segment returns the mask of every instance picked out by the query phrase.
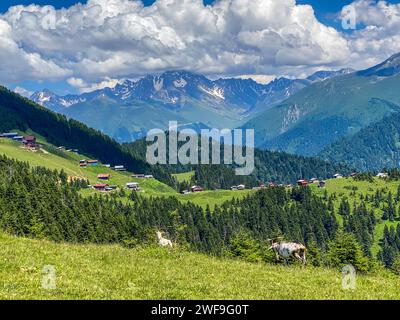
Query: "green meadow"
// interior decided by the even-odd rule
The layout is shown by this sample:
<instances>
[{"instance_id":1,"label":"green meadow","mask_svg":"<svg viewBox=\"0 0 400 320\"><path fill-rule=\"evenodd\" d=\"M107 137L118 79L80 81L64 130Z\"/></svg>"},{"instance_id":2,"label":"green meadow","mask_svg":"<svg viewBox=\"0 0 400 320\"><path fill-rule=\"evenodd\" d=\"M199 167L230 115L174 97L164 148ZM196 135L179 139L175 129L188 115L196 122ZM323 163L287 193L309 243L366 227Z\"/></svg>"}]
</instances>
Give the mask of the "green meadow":
<instances>
[{"instance_id":1,"label":"green meadow","mask_svg":"<svg viewBox=\"0 0 400 320\"><path fill-rule=\"evenodd\" d=\"M119 246L108 246L57 244L42 240L33 240L13 237L0 233L0 243L2 250L2 257L0 261L0 299L161 299L219 299L285 299L400 299L400 278L384 270L372 275L358 275L355 290L345 290L342 286L342 273L338 270L307 267L260 264L252 264L237 260L221 259L199 254L182 251L178 249L171 250L155 247L132 249L126 249ZM55 289L51 290L42 288L43 268L49 265L55 268Z\"/></svg>"}]
</instances>

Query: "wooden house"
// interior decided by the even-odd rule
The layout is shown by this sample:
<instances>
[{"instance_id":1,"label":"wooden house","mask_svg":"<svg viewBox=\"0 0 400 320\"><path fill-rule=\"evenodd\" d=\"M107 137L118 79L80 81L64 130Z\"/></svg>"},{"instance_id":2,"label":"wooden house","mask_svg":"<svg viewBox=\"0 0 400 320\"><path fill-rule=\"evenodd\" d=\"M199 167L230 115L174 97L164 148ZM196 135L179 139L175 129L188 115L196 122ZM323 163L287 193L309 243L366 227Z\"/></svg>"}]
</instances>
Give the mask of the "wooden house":
<instances>
[{"instance_id":1,"label":"wooden house","mask_svg":"<svg viewBox=\"0 0 400 320\"><path fill-rule=\"evenodd\" d=\"M109 175L111 174L100 174L96 177L100 180L109 180L111 176Z\"/></svg>"},{"instance_id":2,"label":"wooden house","mask_svg":"<svg viewBox=\"0 0 400 320\"><path fill-rule=\"evenodd\" d=\"M18 136L18 133L13 132L10 132L6 133L2 133L1 136L3 138L7 138L12 139L17 136Z\"/></svg>"},{"instance_id":3,"label":"wooden house","mask_svg":"<svg viewBox=\"0 0 400 320\"><path fill-rule=\"evenodd\" d=\"M297 182L298 186L304 186L302 187L307 186L308 186L309 183L308 180L298 180Z\"/></svg>"},{"instance_id":4,"label":"wooden house","mask_svg":"<svg viewBox=\"0 0 400 320\"><path fill-rule=\"evenodd\" d=\"M128 189L136 191L139 190L139 183L135 182L129 182L131 183L127 183L126 186Z\"/></svg>"},{"instance_id":5,"label":"wooden house","mask_svg":"<svg viewBox=\"0 0 400 320\"><path fill-rule=\"evenodd\" d=\"M195 193L202 192L203 192L203 188L199 186L194 186L191 188L191 192Z\"/></svg>"},{"instance_id":6,"label":"wooden house","mask_svg":"<svg viewBox=\"0 0 400 320\"><path fill-rule=\"evenodd\" d=\"M140 179L144 179L145 178L145 174L133 174L132 177L135 178Z\"/></svg>"},{"instance_id":7,"label":"wooden house","mask_svg":"<svg viewBox=\"0 0 400 320\"><path fill-rule=\"evenodd\" d=\"M23 136L17 136L19 135L15 136L12 138L14 141L22 142L24 138Z\"/></svg>"},{"instance_id":8,"label":"wooden house","mask_svg":"<svg viewBox=\"0 0 400 320\"><path fill-rule=\"evenodd\" d=\"M92 166L98 166L98 160L88 160L87 163L87 165Z\"/></svg>"},{"instance_id":9,"label":"wooden house","mask_svg":"<svg viewBox=\"0 0 400 320\"><path fill-rule=\"evenodd\" d=\"M36 137L34 136L25 136L22 141L25 146L29 148L37 148L37 144Z\"/></svg>"},{"instance_id":10,"label":"wooden house","mask_svg":"<svg viewBox=\"0 0 400 320\"><path fill-rule=\"evenodd\" d=\"M110 185L106 184L97 184L93 186L96 190L101 191L105 191L105 189Z\"/></svg>"},{"instance_id":11,"label":"wooden house","mask_svg":"<svg viewBox=\"0 0 400 320\"><path fill-rule=\"evenodd\" d=\"M383 179L387 179L389 176L389 174L384 172L381 172L377 174L377 177Z\"/></svg>"}]
</instances>

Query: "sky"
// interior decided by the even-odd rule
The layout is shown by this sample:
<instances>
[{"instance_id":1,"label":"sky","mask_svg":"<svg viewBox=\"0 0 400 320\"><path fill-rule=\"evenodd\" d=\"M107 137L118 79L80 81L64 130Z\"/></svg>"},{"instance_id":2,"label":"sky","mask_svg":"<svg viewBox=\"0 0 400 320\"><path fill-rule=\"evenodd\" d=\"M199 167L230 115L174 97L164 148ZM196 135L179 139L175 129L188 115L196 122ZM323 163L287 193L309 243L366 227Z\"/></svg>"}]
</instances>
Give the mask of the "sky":
<instances>
[{"instance_id":1,"label":"sky","mask_svg":"<svg viewBox=\"0 0 400 320\"><path fill-rule=\"evenodd\" d=\"M120 79L136 79L147 74L176 69L197 72L213 78L222 76L248 78L264 83L278 76L304 77L318 70L329 70L351 67L355 69L366 68L382 61L400 50L400 0L386 1L366 0L203 0L138 0L0 0L0 83L28 96L34 91L47 88L61 94L85 92L108 86L114 86ZM343 29L342 19L346 25Z\"/></svg>"}]
</instances>

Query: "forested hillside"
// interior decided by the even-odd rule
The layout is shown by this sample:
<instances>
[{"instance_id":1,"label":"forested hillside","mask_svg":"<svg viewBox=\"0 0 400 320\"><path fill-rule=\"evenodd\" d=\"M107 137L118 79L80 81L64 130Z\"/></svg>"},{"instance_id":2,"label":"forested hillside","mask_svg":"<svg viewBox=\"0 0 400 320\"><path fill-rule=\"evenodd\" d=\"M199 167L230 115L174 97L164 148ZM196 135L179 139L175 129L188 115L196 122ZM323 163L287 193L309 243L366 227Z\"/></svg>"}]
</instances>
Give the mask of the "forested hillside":
<instances>
[{"instance_id":1,"label":"forested hillside","mask_svg":"<svg viewBox=\"0 0 400 320\"><path fill-rule=\"evenodd\" d=\"M330 161L337 162L346 163L361 171L374 171L381 170L386 167L389 168L398 167L400 160L400 113L396 113L364 129L352 136L341 140L333 144L324 150L319 156Z\"/></svg>"},{"instance_id":2,"label":"forested hillside","mask_svg":"<svg viewBox=\"0 0 400 320\"><path fill-rule=\"evenodd\" d=\"M212 188L226 188L238 183L246 183L253 186L257 181L266 183L271 182L279 184L290 183L294 183L300 179L308 179L315 178L326 179L332 177L335 173L350 174L353 170L351 167L343 164L326 161L316 158L293 155L281 152L273 152L266 150L255 149L255 169L253 173L250 177L237 177L232 167L228 167L220 165L206 166L197 166L167 165L166 167L169 172L174 173L187 172L193 170L195 171L195 178L192 182ZM132 143L123 145L124 149L135 157L145 159L146 149L146 143L145 139L141 139ZM221 159L223 156L223 151L224 147L221 143Z\"/></svg>"},{"instance_id":3,"label":"forested hillside","mask_svg":"<svg viewBox=\"0 0 400 320\"><path fill-rule=\"evenodd\" d=\"M118 143L100 132L90 128L79 122L48 110L0 86L0 131L17 130L25 131L29 129L41 135L50 143L56 146L63 146L78 149L82 153L96 158L104 163L109 163L112 165L123 165L132 172L146 172L151 173L160 180L173 186L175 183L169 173L159 166L151 167L144 161L136 158L129 153L123 150Z\"/></svg>"}]
</instances>

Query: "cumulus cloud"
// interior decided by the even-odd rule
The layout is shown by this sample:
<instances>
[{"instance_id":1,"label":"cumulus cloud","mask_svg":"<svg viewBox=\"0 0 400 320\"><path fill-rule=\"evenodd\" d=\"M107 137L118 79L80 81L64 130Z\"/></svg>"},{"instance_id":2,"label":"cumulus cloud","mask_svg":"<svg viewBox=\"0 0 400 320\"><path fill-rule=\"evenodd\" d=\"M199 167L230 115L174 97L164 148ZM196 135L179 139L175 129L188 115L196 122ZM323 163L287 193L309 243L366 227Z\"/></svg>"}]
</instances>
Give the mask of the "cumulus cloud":
<instances>
[{"instance_id":1,"label":"cumulus cloud","mask_svg":"<svg viewBox=\"0 0 400 320\"><path fill-rule=\"evenodd\" d=\"M357 23L361 29L355 31L348 35L348 38L352 54L350 62L355 68L361 68L373 65L386 59L392 54L400 52L400 35L398 31L400 28L400 4L391 4L385 1L361 0L357 0L350 5L355 9Z\"/></svg>"},{"instance_id":2,"label":"cumulus cloud","mask_svg":"<svg viewBox=\"0 0 400 320\"><path fill-rule=\"evenodd\" d=\"M94 82L100 86L122 78L135 78L150 73L160 72L170 69L184 69L209 75L256 75L300 75L319 68L335 68L345 66L362 57L364 61L396 49L400 42L392 28L398 27L398 7L382 2L375 4L368 0L359 0L354 3L361 15L366 17L363 21L369 28L346 35L317 21L312 6L296 4L296 0L219 0L212 5L204 6L202 0L158 0L151 6L145 8L140 0L89 0L86 5L78 4L66 9L56 10L52 7L32 5L11 7L8 12L0 16L0 35L6 40L0 43L0 58L4 61L8 80L27 79L53 79L64 77L72 85L82 90L88 90ZM388 45L388 49L382 50L382 45Z\"/></svg>"},{"instance_id":3,"label":"cumulus cloud","mask_svg":"<svg viewBox=\"0 0 400 320\"><path fill-rule=\"evenodd\" d=\"M61 67L51 59L43 58L39 51L28 52L20 47L13 36L13 30L9 23L0 18L0 69L0 82L4 82L17 81L26 78L37 80L48 78L62 78L68 75L70 71Z\"/></svg>"},{"instance_id":4,"label":"cumulus cloud","mask_svg":"<svg viewBox=\"0 0 400 320\"><path fill-rule=\"evenodd\" d=\"M84 5L78 4L66 9L56 10L50 6L16 6L0 17L8 27L8 39L34 68L22 78L56 78L70 72L69 78L82 79L85 83L101 82L106 78L130 78L168 69L186 69L211 75L230 74L234 75L249 74L278 74L290 67L294 67L294 73L304 72L308 67L336 65L346 60L350 54L347 41L338 31L324 25L317 20L311 6L296 4L295 0L219 0L212 5L204 6L202 0L157 0L151 7L144 7L140 0L90 0ZM12 77L22 77L17 73ZM10 61L12 67L16 62Z\"/></svg>"},{"instance_id":5,"label":"cumulus cloud","mask_svg":"<svg viewBox=\"0 0 400 320\"><path fill-rule=\"evenodd\" d=\"M106 88L113 88L118 84L120 80L107 78L97 83L87 84L84 80L79 78L72 77L67 79L67 83L76 88L82 93L90 92Z\"/></svg>"},{"instance_id":6,"label":"cumulus cloud","mask_svg":"<svg viewBox=\"0 0 400 320\"><path fill-rule=\"evenodd\" d=\"M14 92L21 95L22 96L29 98L32 96L33 92L26 89L22 87L18 86L14 89Z\"/></svg>"}]
</instances>

